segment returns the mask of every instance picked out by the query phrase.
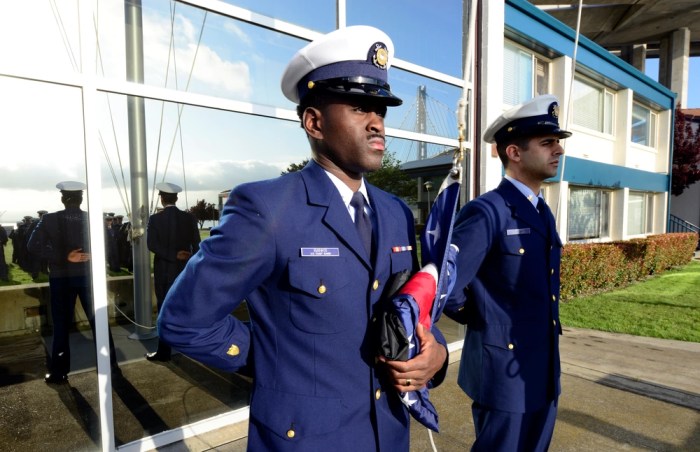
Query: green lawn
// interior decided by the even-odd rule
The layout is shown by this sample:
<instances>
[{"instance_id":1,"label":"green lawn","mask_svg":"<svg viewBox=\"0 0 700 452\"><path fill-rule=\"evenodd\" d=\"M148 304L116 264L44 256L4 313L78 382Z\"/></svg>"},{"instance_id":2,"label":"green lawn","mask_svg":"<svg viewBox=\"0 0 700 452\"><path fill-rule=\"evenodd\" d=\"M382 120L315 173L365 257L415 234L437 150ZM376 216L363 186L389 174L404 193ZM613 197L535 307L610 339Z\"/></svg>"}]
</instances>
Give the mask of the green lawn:
<instances>
[{"instance_id":1,"label":"green lawn","mask_svg":"<svg viewBox=\"0 0 700 452\"><path fill-rule=\"evenodd\" d=\"M700 261L694 261L684 267L673 270L634 284L622 289L596 295L579 298L560 304L561 323L565 326L579 327L642 336L700 342Z\"/></svg>"}]
</instances>

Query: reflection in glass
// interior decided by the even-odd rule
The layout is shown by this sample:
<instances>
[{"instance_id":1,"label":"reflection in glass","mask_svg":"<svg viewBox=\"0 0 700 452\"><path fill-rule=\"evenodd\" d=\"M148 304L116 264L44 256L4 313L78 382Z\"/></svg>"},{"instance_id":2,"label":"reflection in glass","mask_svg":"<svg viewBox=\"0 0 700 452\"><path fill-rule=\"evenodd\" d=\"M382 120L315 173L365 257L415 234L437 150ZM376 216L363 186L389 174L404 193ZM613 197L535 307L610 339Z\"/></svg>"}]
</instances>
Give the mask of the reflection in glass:
<instances>
[{"instance_id":1,"label":"reflection in glass","mask_svg":"<svg viewBox=\"0 0 700 452\"><path fill-rule=\"evenodd\" d=\"M406 0L399 2L388 0L347 0L347 25L369 25L377 27L387 33L395 45L395 57L462 79L462 40L454 37L463 35L463 17L462 10L463 2L442 2L438 4L419 0ZM415 24L416 17L420 18L419 29L407 28L407 24Z\"/></svg>"},{"instance_id":2,"label":"reflection in glass","mask_svg":"<svg viewBox=\"0 0 700 452\"><path fill-rule=\"evenodd\" d=\"M449 154L446 161L448 166L442 177L446 176L452 161L451 158L455 146L449 146L400 138L394 137L387 137L386 144L387 148L387 152L391 153L400 163L413 162L421 159L420 156L424 156L428 159L438 157L446 153Z\"/></svg>"},{"instance_id":3,"label":"reflection in glass","mask_svg":"<svg viewBox=\"0 0 700 452\"><path fill-rule=\"evenodd\" d=\"M175 205L182 210L195 210L200 206L218 208L219 194L245 182L276 177L292 163L299 163L308 157L308 143L298 124L294 122L145 99L145 119L149 204L147 208L149 215L159 206L155 184L162 181L172 182L183 188ZM108 284L109 312L118 355L126 362L121 364L121 378L114 378L114 419L117 445L247 406L250 380L244 376L222 372L202 365L174 351L169 362L153 362L145 360L144 353L157 351L158 338L139 340L128 339L135 332L133 279L132 270L122 266L119 273L110 273ZM99 133L104 152L102 202L108 214L123 215L123 222L128 223L133 213L129 210L131 167L129 160L126 96L102 93L99 97ZM200 236L205 241L217 220L215 215L209 219L201 216ZM149 300L155 325L156 295L151 291ZM247 320L247 312L244 305L233 314Z\"/></svg>"},{"instance_id":4,"label":"reflection in glass","mask_svg":"<svg viewBox=\"0 0 700 452\"><path fill-rule=\"evenodd\" d=\"M292 104L281 94L280 79L287 62L296 51L304 45L307 41L285 35L181 3L162 0L143 0L142 8L144 71L144 84L156 87L166 87L171 89L266 105L293 108ZM125 48L124 7L122 2L107 2L100 5L98 24L100 75L121 80L125 79L127 54Z\"/></svg>"},{"instance_id":5,"label":"reflection in glass","mask_svg":"<svg viewBox=\"0 0 700 452\"><path fill-rule=\"evenodd\" d=\"M414 132L425 133L442 137L456 139L458 135L456 112L462 90L458 87L414 74L397 68L391 68L389 72L389 80L392 92L403 100L403 104L397 107L393 107L388 111L385 123L386 127L396 128ZM398 155L402 162L419 158L418 154L411 156ZM435 154L428 152L427 158Z\"/></svg>"},{"instance_id":6,"label":"reflection in glass","mask_svg":"<svg viewBox=\"0 0 700 452\"><path fill-rule=\"evenodd\" d=\"M248 9L253 12L261 14L315 30L324 33L331 31L335 29L336 19L336 2L325 0L287 0L283 1L275 0L225 0L225 2L237 6Z\"/></svg>"},{"instance_id":7,"label":"reflection in glass","mask_svg":"<svg viewBox=\"0 0 700 452\"><path fill-rule=\"evenodd\" d=\"M96 381L94 336L90 326L91 300L89 268L84 268L79 274L61 275L62 256L67 259L63 245L71 236L77 239L72 245L85 249L88 231L79 226L79 230L69 227L70 221L58 221L54 212L65 210L56 183L67 180L86 181L80 89L0 76L0 120L2 124L3 176L0 180L0 219L11 237L4 249L8 270L8 281L0 281L0 307L3 319L0 330L0 398L3 402L2 428L0 438L3 450L28 450L42 448L53 450L90 450L100 446L99 400ZM75 292L70 293L60 302L58 288L72 285L77 279L84 303L77 301ZM63 329L69 342L61 347L64 359L52 354L52 342ZM67 374L67 381L48 384L43 379L49 370ZM48 232L51 240L40 240L39 231ZM61 329L60 312L66 313L66 322ZM84 211L87 205L84 200L80 205ZM63 365L51 369L50 364ZM37 247L28 246L35 242Z\"/></svg>"},{"instance_id":8,"label":"reflection in glass","mask_svg":"<svg viewBox=\"0 0 700 452\"><path fill-rule=\"evenodd\" d=\"M2 64L15 70L23 72L46 71L49 67L52 75L76 73L80 72L80 47L78 2L2 2L0 9L0 41L4 43L0 48L0 60Z\"/></svg>"}]
</instances>

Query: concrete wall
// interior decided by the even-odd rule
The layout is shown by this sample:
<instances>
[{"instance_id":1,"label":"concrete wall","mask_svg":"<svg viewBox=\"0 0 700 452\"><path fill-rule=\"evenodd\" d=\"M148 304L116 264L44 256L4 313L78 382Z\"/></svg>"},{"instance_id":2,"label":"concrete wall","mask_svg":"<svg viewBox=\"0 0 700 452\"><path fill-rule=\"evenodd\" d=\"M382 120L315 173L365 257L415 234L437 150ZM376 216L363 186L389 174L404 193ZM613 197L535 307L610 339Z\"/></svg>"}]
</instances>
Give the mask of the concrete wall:
<instances>
[{"instance_id":1,"label":"concrete wall","mask_svg":"<svg viewBox=\"0 0 700 452\"><path fill-rule=\"evenodd\" d=\"M48 282L15 286L8 286L0 287L0 337L16 336L35 333L50 334L51 330L50 290ZM109 306L108 310L110 323L127 321L125 317L133 318L133 280L131 276L107 278ZM90 328L80 303L76 299L75 318L75 327L80 328ZM154 313L156 308L155 294L151 297Z\"/></svg>"}]
</instances>

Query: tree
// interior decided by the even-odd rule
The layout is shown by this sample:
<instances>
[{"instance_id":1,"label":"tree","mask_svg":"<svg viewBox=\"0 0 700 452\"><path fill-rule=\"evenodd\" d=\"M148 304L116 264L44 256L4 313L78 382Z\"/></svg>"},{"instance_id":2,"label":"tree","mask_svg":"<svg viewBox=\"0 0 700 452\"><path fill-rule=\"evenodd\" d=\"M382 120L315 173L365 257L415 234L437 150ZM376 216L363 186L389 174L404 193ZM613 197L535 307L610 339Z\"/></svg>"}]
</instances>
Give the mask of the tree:
<instances>
[{"instance_id":1,"label":"tree","mask_svg":"<svg viewBox=\"0 0 700 452\"><path fill-rule=\"evenodd\" d=\"M675 113L674 136L673 161L672 168L672 194L678 196L687 188L694 183L700 180L700 127L693 131L692 123L680 109L680 105L678 105Z\"/></svg>"},{"instance_id":2,"label":"tree","mask_svg":"<svg viewBox=\"0 0 700 452\"><path fill-rule=\"evenodd\" d=\"M296 172L301 170L308 164L309 160L309 158L305 158L301 163L297 164L295 163L291 163L286 170L281 172L281 176L282 175L289 173Z\"/></svg>"},{"instance_id":3,"label":"tree","mask_svg":"<svg viewBox=\"0 0 700 452\"><path fill-rule=\"evenodd\" d=\"M203 199L201 200L197 200L196 204L189 209L189 211L197 220L201 230L205 221L213 221L219 219L219 214L218 210L212 203L208 203Z\"/></svg>"},{"instance_id":4,"label":"tree","mask_svg":"<svg viewBox=\"0 0 700 452\"><path fill-rule=\"evenodd\" d=\"M403 199L408 203L413 203L416 199L416 182L400 169L400 163L392 152L385 152L383 159L381 169L366 174L366 178L368 182L378 187Z\"/></svg>"},{"instance_id":5,"label":"tree","mask_svg":"<svg viewBox=\"0 0 700 452\"><path fill-rule=\"evenodd\" d=\"M386 191L402 198L408 203L415 202L416 194L416 188L415 181L400 169L400 163L395 157L393 153L387 152L384 155L381 168L365 175L368 182ZM300 171L309 161L308 157L298 164L293 163L288 166L287 170L280 174L285 174Z\"/></svg>"}]
</instances>

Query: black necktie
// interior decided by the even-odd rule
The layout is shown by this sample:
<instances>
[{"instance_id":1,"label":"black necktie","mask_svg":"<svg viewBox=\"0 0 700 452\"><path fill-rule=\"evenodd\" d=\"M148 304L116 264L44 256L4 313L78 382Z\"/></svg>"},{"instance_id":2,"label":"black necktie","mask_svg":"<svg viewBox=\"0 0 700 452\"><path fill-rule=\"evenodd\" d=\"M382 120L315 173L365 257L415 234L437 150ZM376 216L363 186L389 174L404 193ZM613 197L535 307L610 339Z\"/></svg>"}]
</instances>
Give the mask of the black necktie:
<instances>
[{"instance_id":1,"label":"black necktie","mask_svg":"<svg viewBox=\"0 0 700 452\"><path fill-rule=\"evenodd\" d=\"M363 194L359 191L354 193L350 205L354 207L355 211L355 218L354 223L360 238L367 252L367 256L371 256L372 232L372 226L371 221L364 208L365 204L365 200Z\"/></svg>"},{"instance_id":2,"label":"black necktie","mask_svg":"<svg viewBox=\"0 0 700 452\"><path fill-rule=\"evenodd\" d=\"M546 230L549 231L549 218L548 209L545 202L543 198L539 197L538 199L537 208L538 211Z\"/></svg>"}]
</instances>

